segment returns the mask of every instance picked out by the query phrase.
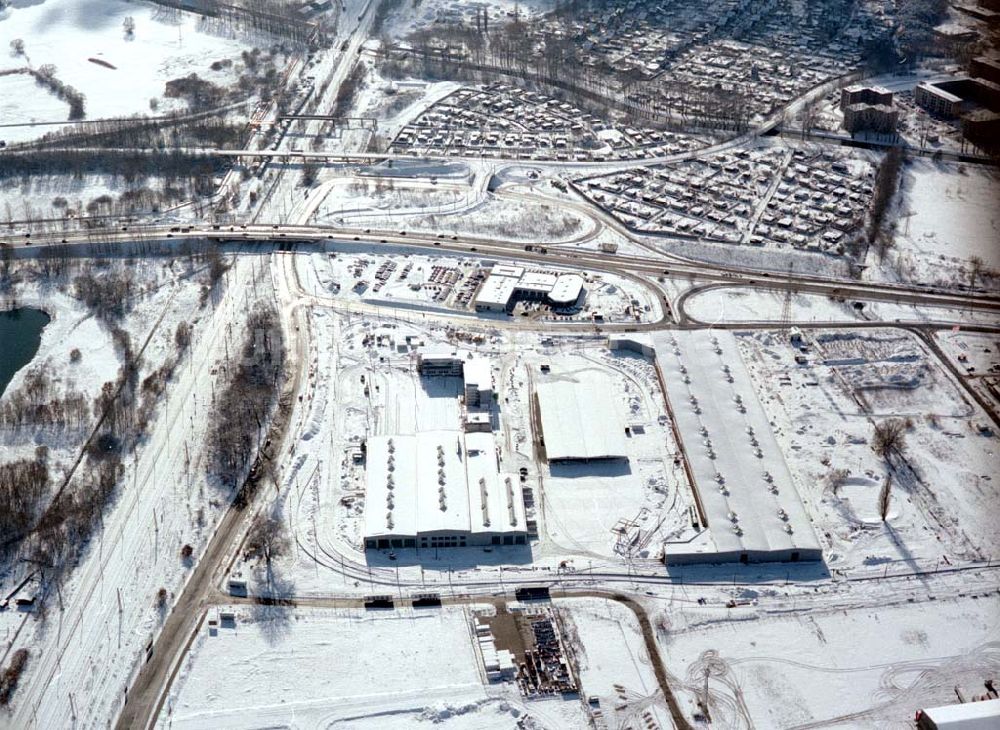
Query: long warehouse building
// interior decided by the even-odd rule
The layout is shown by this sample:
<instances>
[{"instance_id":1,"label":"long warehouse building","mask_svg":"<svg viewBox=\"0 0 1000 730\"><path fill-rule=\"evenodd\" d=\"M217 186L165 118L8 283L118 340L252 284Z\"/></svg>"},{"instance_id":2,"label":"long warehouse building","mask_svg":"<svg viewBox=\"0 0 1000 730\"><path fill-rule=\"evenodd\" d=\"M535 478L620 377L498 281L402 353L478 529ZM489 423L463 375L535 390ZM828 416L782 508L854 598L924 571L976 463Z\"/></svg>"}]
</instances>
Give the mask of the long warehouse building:
<instances>
[{"instance_id":1,"label":"long warehouse building","mask_svg":"<svg viewBox=\"0 0 1000 730\"><path fill-rule=\"evenodd\" d=\"M652 335L658 365L694 480L694 487L709 528L692 542L665 546L665 559L668 564L735 562L821 561L822 551L811 522L800 499L789 470L741 356L736 335L727 331L659 331Z\"/></svg>"}]
</instances>

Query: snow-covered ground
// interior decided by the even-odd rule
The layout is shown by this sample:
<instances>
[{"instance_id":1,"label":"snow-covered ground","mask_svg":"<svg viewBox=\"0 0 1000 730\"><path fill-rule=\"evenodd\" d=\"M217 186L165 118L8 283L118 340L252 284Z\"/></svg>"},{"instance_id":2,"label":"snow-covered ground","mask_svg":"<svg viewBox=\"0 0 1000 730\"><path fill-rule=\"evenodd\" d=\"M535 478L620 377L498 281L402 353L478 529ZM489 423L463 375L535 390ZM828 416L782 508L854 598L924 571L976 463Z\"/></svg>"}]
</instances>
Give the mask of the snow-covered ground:
<instances>
[{"instance_id":1,"label":"snow-covered ground","mask_svg":"<svg viewBox=\"0 0 1000 730\"><path fill-rule=\"evenodd\" d=\"M893 564L929 569L939 561L963 562L992 557L1000 551L1000 534L988 508L1000 491L992 466L997 454L997 437L976 428L986 417L914 336L895 330L867 330L860 332L825 330L809 332L805 364L795 363L796 350L780 332L741 336L743 354L804 502L824 545L826 565L845 569ZM906 422L904 461L893 471L889 516L884 522L879 515L878 497L888 469L871 447L874 424L895 417Z\"/></svg>"},{"instance_id":2,"label":"snow-covered ground","mask_svg":"<svg viewBox=\"0 0 1000 730\"><path fill-rule=\"evenodd\" d=\"M974 256L980 259L984 269L1000 270L1000 209L996 203L1000 198L1000 174L986 166L935 162L920 158L907 164L902 173L895 244L888 257L889 265L902 271L906 279L918 281L968 284L971 260Z\"/></svg>"},{"instance_id":3,"label":"snow-covered ground","mask_svg":"<svg viewBox=\"0 0 1000 730\"><path fill-rule=\"evenodd\" d=\"M163 709L158 725L165 728L235 728L325 726L399 730L416 727L498 730L528 723L527 727L551 730L579 726L579 702L544 701L527 705L511 684L485 685L471 630L468 609L449 607L428 610L366 611L354 609L276 609L236 607L236 621L211 632L204 624Z\"/></svg>"},{"instance_id":4,"label":"snow-covered ground","mask_svg":"<svg viewBox=\"0 0 1000 730\"><path fill-rule=\"evenodd\" d=\"M269 293L266 264L246 256L239 258L226 275L228 284L223 294L201 306L201 276L178 262L153 258L135 267L143 293L123 323L137 349L148 339L139 376L140 382L174 351L175 327L182 321L192 324L193 342L156 409L147 436L126 459L117 494L92 542L84 548L47 620L22 612L0 612L5 643L2 649L25 647L31 652L27 671L20 681L9 720L14 728L28 726L32 719L40 726L66 726L74 718L85 725L103 724L118 713L125 688L143 662L145 643L156 636L166 612L156 606L156 593L163 587L169 608L194 565L180 556L182 545L191 544L195 560L208 541L214 525L230 495L216 491L205 479L205 432L213 389L218 388L225 354L237 347L232 334L238 333L255 297ZM95 350L106 336L93 331L90 342L81 341L82 367L100 367L90 372L97 382L80 384L90 389L116 377L117 366L103 347ZM50 354L43 348L38 357L60 357L66 345L87 335L88 319L83 317L78 332L55 344Z\"/></svg>"},{"instance_id":5,"label":"snow-covered ground","mask_svg":"<svg viewBox=\"0 0 1000 730\"><path fill-rule=\"evenodd\" d=\"M713 727L753 728L873 727L902 730L913 727L913 716L918 709L956 703L956 686L967 697L985 692L983 682L1000 672L1000 651L995 640L1000 630L1000 600L996 595L959 598L945 595L933 603L856 608L834 611L770 611L751 608L721 612L678 606L668 611L671 627L661 636L662 654L674 680L672 684L689 717L693 717L708 675L709 708Z\"/></svg>"},{"instance_id":6,"label":"snow-covered ground","mask_svg":"<svg viewBox=\"0 0 1000 730\"><path fill-rule=\"evenodd\" d=\"M137 113L150 113L150 98L160 99L159 113L182 107L183 101L162 98L166 81L192 74L224 86L235 79L235 66L214 72L210 67L213 62L227 60L237 61L241 52L252 48L254 43L233 37L231 32L195 14L169 10L150 3L135 3L122 0L43 0L39 2L14 2L0 14L0 35L6 55L9 41L23 39L25 56L5 58L4 68L22 67L28 60L33 68L54 64L57 78L85 95L87 118L121 117ZM19 75L0 77L0 111L4 122L61 121L69 117L66 103L53 104L48 91ZM34 138L58 126L4 128L0 137L10 142ZM123 23L126 16L134 19L135 29L131 37L124 32ZM92 57L112 66L94 63Z\"/></svg>"},{"instance_id":7,"label":"snow-covered ground","mask_svg":"<svg viewBox=\"0 0 1000 730\"><path fill-rule=\"evenodd\" d=\"M791 296L789 303L790 322L794 323L857 322L893 322L916 323L927 322L983 324L993 324L997 319L989 312L928 305L910 305L875 301L865 302L861 309L855 308L853 300L836 301L826 296L796 293ZM707 324L751 322L781 322L786 298L783 292L737 287L718 287L694 294L685 301L686 313L696 320Z\"/></svg>"},{"instance_id":8,"label":"snow-covered ground","mask_svg":"<svg viewBox=\"0 0 1000 730\"><path fill-rule=\"evenodd\" d=\"M333 200L329 204L346 207L342 216L337 208L328 208L327 219L350 221L354 226L369 226L379 228L435 232L439 231L455 235L470 235L493 239L541 243L557 243L584 236L593 229L593 223L572 211L559 210L548 204L501 200L489 195L476 202L467 195L454 194L431 197L425 194L416 199L412 198L395 205L391 200L377 206L390 209L385 212L360 210L348 216L346 210L354 201ZM424 206L430 210L420 211Z\"/></svg>"},{"instance_id":9,"label":"snow-covered ground","mask_svg":"<svg viewBox=\"0 0 1000 730\"><path fill-rule=\"evenodd\" d=\"M99 393L103 382L114 379L119 367L119 356L114 349L110 334L78 300L52 287L32 285L18 288L18 305L42 309L50 315L52 321L43 329L39 350L30 363L15 374L4 393L9 398L24 382L29 373L45 372L54 380L53 396L62 397L72 393L82 394L88 406ZM0 456L6 461L32 457L37 446L46 446L49 450L49 464L54 482L58 482L75 457L79 448L93 424L89 418L78 428L61 428L17 429L0 431ZM81 356L78 362L70 363L70 352L79 349ZM0 575L6 572L0 566Z\"/></svg>"},{"instance_id":10,"label":"snow-covered ground","mask_svg":"<svg viewBox=\"0 0 1000 730\"><path fill-rule=\"evenodd\" d=\"M589 698L599 699L601 713L609 727L623 727L629 724L650 727L647 716L661 727L671 727L671 721L657 683L636 617L630 610L614 600L582 598L559 600L554 603L560 610L578 667L582 692Z\"/></svg>"}]
</instances>

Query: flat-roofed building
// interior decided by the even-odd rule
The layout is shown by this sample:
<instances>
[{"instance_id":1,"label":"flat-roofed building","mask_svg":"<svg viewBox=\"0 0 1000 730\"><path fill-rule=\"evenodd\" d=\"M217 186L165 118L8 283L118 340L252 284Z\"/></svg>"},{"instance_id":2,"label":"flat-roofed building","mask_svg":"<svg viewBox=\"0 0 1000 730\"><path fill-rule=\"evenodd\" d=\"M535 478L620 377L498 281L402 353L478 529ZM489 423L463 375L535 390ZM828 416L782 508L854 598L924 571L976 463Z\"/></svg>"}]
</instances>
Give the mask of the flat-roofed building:
<instances>
[{"instance_id":1,"label":"flat-roofed building","mask_svg":"<svg viewBox=\"0 0 1000 730\"><path fill-rule=\"evenodd\" d=\"M487 358L472 358L465 361L463 374L465 402L467 407L488 407L492 399L493 390L492 363Z\"/></svg>"},{"instance_id":2,"label":"flat-roofed building","mask_svg":"<svg viewBox=\"0 0 1000 730\"><path fill-rule=\"evenodd\" d=\"M489 273L494 276L506 276L519 279L524 273L524 267L508 264L501 264L497 263L492 266Z\"/></svg>"},{"instance_id":3,"label":"flat-roofed building","mask_svg":"<svg viewBox=\"0 0 1000 730\"><path fill-rule=\"evenodd\" d=\"M941 88L934 84L927 82L921 82L914 88L914 100L917 105L936 115L947 118L955 118L960 115L962 107L962 98Z\"/></svg>"},{"instance_id":4,"label":"flat-roofed building","mask_svg":"<svg viewBox=\"0 0 1000 730\"><path fill-rule=\"evenodd\" d=\"M507 276L489 275L481 286L475 297L474 304L476 311L485 312L507 312L513 304L513 299L518 280L517 278Z\"/></svg>"},{"instance_id":5,"label":"flat-roofed building","mask_svg":"<svg viewBox=\"0 0 1000 730\"><path fill-rule=\"evenodd\" d=\"M685 543L665 545L665 561L669 564L822 560L822 550L781 451L739 351L736 336L729 331L679 330L653 333L656 359L693 481L695 497L707 528L699 537Z\"/></svg>"},{"instance_id":6,"label":"flat-roofed building","mask_svg":"<svg viewBox=\"0 0 1000 730\"><path fill-rule=\"evenodd\" d=\"M542 300L546 299L556 283L556 275L539 272L526 272L517 282L515 293L519 299L530 300Z\"/></svg>"},{"instance_id":7,"label":"flat-roofed building","mask_svg":"<svg viewBox=\"0 0 1000 730\"><path fill-rule=\"evenodd\" d=\"M925 709L917 712L916 719L916 725L919 730L996 730L1000 725L1000 699L991 698L986 700L969 702Z\"/></svg>"},{"instance_id":8,"label":"flat-roofed building","mask_svg":"<svg viewBox=\"0 0 1000 730\"><path fill-rule=\"evenodd\" d=\"M554 285L549 293L549 301L553 306L562 307L571 306L577 303L583 290L583 277L577 274L562 274L557 277Z\"/></svg>"},{"instance_id":9,"label":"flat-roofed building","mask_svg":"<svg viewBox=\"0 0 1000 730\"><path fill-rule=\"evenodd\" d=\"M557 307L570 306L579 302L584 293L584 281L582 276L573 273L559 274L537 271L527 271L520 267L503 265L493 265L491 273L482 284L474 300L474 306L477 311L509 312L518 301L541 301Z\"/></svg>"},{"instance_id":10,"label":"flat-roofed building","mask_svg":"<svg viewBox=\"0 0 1000 730\"><path fill-rule=\"evenodd\" d=\"M464 359L461 353L453 349L433 348L427 348L418 353L417 358L418 372L425 376L462 376Z\"/></svg>"},{"instance_id":11,"label":"flat-roofed building","mask_svg":"<svg viewBox=\"0 0 1000 730\"><path fill-rule=\"evenodd\" d=\"M519 479L515 475L502 473L493 433L438 430L409 435L378 435L368 439L364 528L365 549L429 548L486 545L524 545L527 540L526 518Z\"/></svg>"},{"instance_id":12,"label":"flat-roofed building","mask_svg":"<svg viewBox=\"0 0 1000 730\"><path fill-rule=\"evenodd\" d=\"M972 76L979 77L994 83L1000 84L1000 59L981 56L973 59L970 63L970 73Z\"/></svg>"},{"instance_id":13,"label":"flat-roofed building","mask_svg":"<svg viewBox=\"0 0 1000 730\"><path fill-rule=\"evenodd\" d=\"M608 383L581 375L569 380L562 376L545 377L536 387L537 406L546 456L549 461L612 459L627 458L627 453L623 422Z\"/></svg>"},{"instance_id":14,"label":"flat-roofed building","mask_svg":"<svg viewBox=\"0 0 1000 730\"><path fill-rule=\"evenodd\" d=\"M895 132L898 124L898 111L893 108L894 96L892 91L880 86L856 85L847 86L841 90L840 108L844 116L842 127L853 134L857 132L868 131L884 134Z\"/></svg>"},{"instance_id":15,"label":"flat-roofed building","mask_svg":"<svg viewBox=\"0 0 1000 730\"><path fill-rule=\"evenodd\" d=\"M880 86L869 86L856 84L842 88L841 93L840 108L843 110L850 106L861 104L892 106L894 98L892 91Z\"/></svg>"},{"instance_id":16,"label":"flat-roofed building","mask_svg":"<svg viewBox=\"0 0 1000 730\"><path fill-rule=\"evenodd\" d=\"M843 128L851 133L867 131L883 134L890 134L895 132L898 125L899 111L889 106L865 104L857 104L846 107L843 111L844 115Z\"/></svg>"}]
</instances>

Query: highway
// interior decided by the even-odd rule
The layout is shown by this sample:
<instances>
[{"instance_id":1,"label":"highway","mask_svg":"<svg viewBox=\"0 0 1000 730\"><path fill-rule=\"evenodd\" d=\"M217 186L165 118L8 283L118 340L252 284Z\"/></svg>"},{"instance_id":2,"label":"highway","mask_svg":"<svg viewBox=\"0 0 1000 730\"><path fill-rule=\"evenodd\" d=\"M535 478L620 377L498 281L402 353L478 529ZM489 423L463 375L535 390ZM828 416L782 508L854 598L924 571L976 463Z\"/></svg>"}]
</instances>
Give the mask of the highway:
<instances>
[{"instance_id":1,"label":"highway","mask_svg":"<svg viewBox=\"0 0 1000 730\"><path fill-rule=\"evenodd\" d=\"M515 258L520 260L651 276L694 276L703 282L823 295L859 301L878 301L904 304L959 308L971 311L1000 312L1000 295L989 293L962 293L917 285L851 281L808 274L775 274L738 267L693 262L672 257L657 259L574 249L569 251L550 246L545 253L525 250L524 244L469 236L383 231L310 225L255 224L235 226L131 226L126 230L73 233L33 234L30 238L9 236L0 240L17 249L58 245L127 244L137 241L212 240L228 244L247 242L281 245L337 242L364 243L373 246L403 246L475 255L481 257Z\"/></svg>"}]
</instances>

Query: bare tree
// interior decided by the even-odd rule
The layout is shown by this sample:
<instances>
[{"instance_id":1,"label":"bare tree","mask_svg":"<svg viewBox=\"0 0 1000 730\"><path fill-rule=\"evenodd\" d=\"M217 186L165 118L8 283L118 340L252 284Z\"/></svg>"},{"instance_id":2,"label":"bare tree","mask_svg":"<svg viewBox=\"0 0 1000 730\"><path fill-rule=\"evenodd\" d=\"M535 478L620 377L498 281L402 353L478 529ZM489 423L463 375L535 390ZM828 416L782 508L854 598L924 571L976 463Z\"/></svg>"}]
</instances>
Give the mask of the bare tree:
<instances>
[{"instance_id":1,"label":"bare tree","mask_svg":"<svg viewBox=\"0 0 1000 730\"><path fill-rule=\"evenodd\" d=\"M874 451L882 458L888 462L892 456L901 454L905 447L905 422L900 419L889 419L875 425L872 446Z\"/></svg>"},{"instance_id":2,"label":"bare tree","mask_svg":"<svg viewBox=\"0 0 1000 730\"><path fill-rule=\"evenodd\" d=\"M18 38L10 41L11 56L12 55L16 57L19 56L24 55L25 51L25 45L23 39Z\"/></svg>"},{"instance_id":3,"label":"bare tree","mask_svg":"<svg viewBox=\"0 0 1000 730\"><path fill-rule=\"evenodd\" d=\"M134 37L135 27L135 22L133 16L126 16L123 20L123 30L126 37L130 39Z\"/></svg>"},{"instance_id":4,"label":"bare tree","mask_svg":"<svg viewBox=\"0 0 1000 730\"><path fill-rule=\"evenodd\" d=\"M185 351L190 344L191 340L191 328L189 323L185 322L180 322L176 328L174 338L178 353Z\"/></svg>"},{"instance_id":5,"label":"bare tree","mask_svg":"<svg viewBox=\"0 0 1000 730\"><path fill-rule=\"evenodd\" d=\"M898 181L903 162L903 151L898 145L889 149L878 168L869 209L869 222L867 236L869 245L875 242L898 186Z\"/></svg>"},{"instance_id":6,"label":"bare tree","mask_svg":"<svg viewBox=\"0 0 1000 730\"><path fill-rule=\"evenodd\" d=\"M275 573L273 563L274 559L283 555L289 550L291 544L285 524L278 513L261 512L254 519L247 537L246 545L247 551L256 555L259 559L263 559L265 566L265 581L266 591L273 595L279 583Z\"/></svg>"},{"instance_id":7,"label":"bare tree","mask_svg":"<svg viewBox=\"0 0 1000 730\"><path fill-rule=\"evenodd\" d=\"M12 656L9 664L0 675L0 706L8 706L12 696L17 686L20 677L26 667L29 655L27 649L21 648L14 652Z\"/></svg>"},{"instance_id":8,"label":"bare tree","mask_svg":"<svg viewBox=\"0 0 1000 730\"><path fill-rule=\"evenodd\" d=\"M308 161L303 164L302 171L302 184L306 187L310 187L316 182L319 170L318 165L314 162Z\"/></svg>"},{"instance_id":9,"label":"bare tree","mask_svg":"<svg viewBox=\"0 0 1000 730\"><path fill-rule=\"evenodd\" d=\"M976 282L982 272L983 266L983 260L980 256L976 255L971 257L969 261L970 266L969 273L969 288L974 289L976 285Z\"/></svg>"},{"instance_id":10,"label":"bare tree","mask_svg":"<svg viewBox=\"0 0 1000 730\"><path fill-rule=\"evenodd\" d=\"M284 522L278 515L264 513L262 512L255 517L247 537L246 549L264 559L269 572L273 559L286 553L290 545Z\"/></svg>"},{"instance_id":11,"label":"bare tree","mask_svg":"<svg viewBox=\"0 0 1000 730\"><path fill-rule=\"evenodd\" d=\"M887 522L891 501L891 474L887 473L879 495L879 513L883 522Z\"/></svg>"}]
</instances>

